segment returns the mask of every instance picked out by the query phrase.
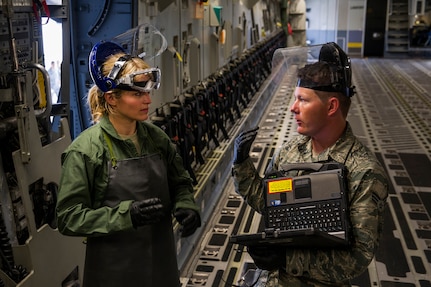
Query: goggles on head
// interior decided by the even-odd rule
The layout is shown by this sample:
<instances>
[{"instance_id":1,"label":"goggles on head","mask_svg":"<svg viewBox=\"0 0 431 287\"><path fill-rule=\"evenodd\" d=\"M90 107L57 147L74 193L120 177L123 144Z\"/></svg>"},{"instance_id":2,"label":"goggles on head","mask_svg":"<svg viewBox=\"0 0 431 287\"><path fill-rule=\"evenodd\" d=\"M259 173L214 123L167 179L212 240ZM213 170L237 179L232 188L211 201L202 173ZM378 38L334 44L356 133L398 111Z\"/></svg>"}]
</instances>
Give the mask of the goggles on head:
<instances>
[{"instance_id":1,"label":"goggles on head","mask_svg":"<svg viewBox=\"0 0 431 287\"><path fill-rule=\"evenodd\" d=\"M135 90L143 92L150 92L154 89L158 89L160 86L160 82L161 74L160 69L156 68L149 68L129 74L121 78L116 80L118 89L129 90Z\"/></svg>"}]
</instances>

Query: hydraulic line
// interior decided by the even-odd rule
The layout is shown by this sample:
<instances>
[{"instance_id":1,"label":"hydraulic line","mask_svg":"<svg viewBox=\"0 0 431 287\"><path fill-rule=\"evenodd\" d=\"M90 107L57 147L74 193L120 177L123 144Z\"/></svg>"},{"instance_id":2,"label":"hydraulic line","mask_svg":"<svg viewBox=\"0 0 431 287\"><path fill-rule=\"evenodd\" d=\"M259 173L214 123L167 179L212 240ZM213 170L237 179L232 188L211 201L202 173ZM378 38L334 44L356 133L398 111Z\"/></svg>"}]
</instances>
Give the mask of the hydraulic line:
<instances>
[{"instance_id":1,"label":"hydraulic line","mask_svg":"<svg viewBox=\"0 0 431 287\"><path fill-rule=\"evenodd\" d=\"M105 0L103 7L101 11L101 12L97 18L96 22L91 26L88 32L88 34L90 37L95 35L95 34L99 29L102 25L106 19L111 6L111 0Z\"/></svg>"},{"instance_id":2,"label":"hydraulic line","mask_svg":"<svg viewBox=\"0 0 431 287\"><path fill-rule=\"evenodd\" d=\"M28 271L22 265L16 266L14 261L13 252L9 237L8 238L8 233L5 226L3 214L0 210L0 256L2 265L1 268L12 280L18 283L28 275ZM2 286L1 283L0 281L0 287Z\"/></svg>"}]
</instances>

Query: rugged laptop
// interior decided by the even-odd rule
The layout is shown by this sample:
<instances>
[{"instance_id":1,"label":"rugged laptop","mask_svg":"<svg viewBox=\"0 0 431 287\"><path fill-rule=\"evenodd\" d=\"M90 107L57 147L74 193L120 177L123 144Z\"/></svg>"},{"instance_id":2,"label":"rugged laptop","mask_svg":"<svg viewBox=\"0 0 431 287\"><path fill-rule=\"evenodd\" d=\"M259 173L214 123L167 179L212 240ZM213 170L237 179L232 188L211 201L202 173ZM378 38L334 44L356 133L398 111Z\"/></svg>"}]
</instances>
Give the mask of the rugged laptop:
<instances>
[{"instance_id":1,"label":"rugged laptop","mask_svg":"<svg viewBox=\"0 0 431 287\"><path fill-rule=\"evenodd\" d=\"M347 200L347 194L346 171L344 165L335 162L327 163L309 163L291 164L282 166L283 170L267 175L263 181L263 188L266 206L263 216L265 224L265 230L259 233L234 235L230 236L230 242L245 245L280 244L289 246L330 247L341 247L349 245L350 233L350 227ZM292 177L284 176L287 171L297 170L308 174Z\"/></svg>"}]
</instances>

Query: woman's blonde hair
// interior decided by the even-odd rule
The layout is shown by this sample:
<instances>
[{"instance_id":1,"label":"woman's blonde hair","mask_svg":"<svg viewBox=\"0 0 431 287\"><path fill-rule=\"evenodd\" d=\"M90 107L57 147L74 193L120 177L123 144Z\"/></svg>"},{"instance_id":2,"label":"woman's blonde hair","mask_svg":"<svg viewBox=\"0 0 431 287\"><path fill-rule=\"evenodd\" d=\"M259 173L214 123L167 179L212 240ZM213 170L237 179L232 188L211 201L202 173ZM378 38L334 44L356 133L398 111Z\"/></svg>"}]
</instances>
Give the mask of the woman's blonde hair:
<instances>
[{"instance_id":1,"label":"woman's blonde hair","mask_svg":"<svg viewBox=\"0 0 431 287\"><path fill-rule=\"evenodd\" d=\"M93 85L88 92L87 101L90 111L93 123L95 123L99 121L101 117L114 113L114 111L110 105L106 101L104 95L105 93L100 90L97 85ZM146 62L139 58L133 57L125 63L120 73L116 78L120 78L124 76L140 70L146 69L150 67ZM121 57L126 55L123 53L117 53L107 58L102 67L102 71L103 75L107 76L110 72L114 66L115 62ZM121 95L121 89L114 89L110 91L114 96L119 98Z\"/></svg>"}]
</instances>

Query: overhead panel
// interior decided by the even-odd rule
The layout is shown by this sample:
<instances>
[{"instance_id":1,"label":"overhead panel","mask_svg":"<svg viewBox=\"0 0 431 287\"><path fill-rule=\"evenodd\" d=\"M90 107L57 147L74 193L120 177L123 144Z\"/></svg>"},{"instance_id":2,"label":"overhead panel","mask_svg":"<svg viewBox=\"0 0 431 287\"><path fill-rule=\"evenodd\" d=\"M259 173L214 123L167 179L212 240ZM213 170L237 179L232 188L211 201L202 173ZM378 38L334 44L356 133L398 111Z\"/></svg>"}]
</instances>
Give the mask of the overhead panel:
<instances>
[{"instance_id":1,"label":"overhead panel","mask_svg":"<svg viewBox=\"0 0 431 287\"><path fill-rule=\"evenodd\" d=\"M243 0L242 2L248 9L252 9L254 5L259 1L257 0Z\"/></svg>"},{"instance_id":2,"label":"overhead panel","mask_svg":"<svg viewBox=\"0 0 431 287\"><path fill-rule=\"evenodd\" d=\"M190 55L194 55L190 58L190 85L196 85L201 79L200 63L201 61L201 52L200 48L201 44L197 37L193 37L190 42Z\"/></svg>"},{"instance_id":3,"label":"overhead panel","mask_svg":"<svg viewBox=\"0 0 431 287\"><path fill-rule=\"evenodd\" d=\"M162 12L164 10L173 3L176 1L173 0L160 0L156 1L148 1L149 3L156 2L157 4L157 5L159 12Z\"/></svg>"},{"instance_id":4,"label":"overhead panel","mask_svg":"<svg viewBox=\"0 0 431 287\"><path fill-rule=\"evenodd\" d=\"M91 119L89 113L84 107L88 106L85 99L92 82L88 72L88 56L93 45L102 40L109 40L127 30L132 28L133 22L132 0L115 1L111 0L98 0L89 2L86 0L75 0L70 2L71 41L71 63L74 68L73 72L73 76L76 80L70 81L76 85L71 87L70 100L71 105L76 105L83 108L81 116L77 121L81 122L84 129L91 125ZM77 129L73 133L73 138L81 132L81 127L76 124L72 126ZM78 11L80 13L73 13Z\"/></svg>"},{"instance_id":5,"label":"overhead panel","mask_svg":"<svg viewBox=\"0 0 431 287\"><path fill-rule=\"evenodd\" d=\"M224 57L227 58L231 57L232 55L233 46L232 35L233 34L232 23L229 21L225 21L223 27L224 27L226 36L225 35L224 52Z\"/></svg>"}]
</instances>

